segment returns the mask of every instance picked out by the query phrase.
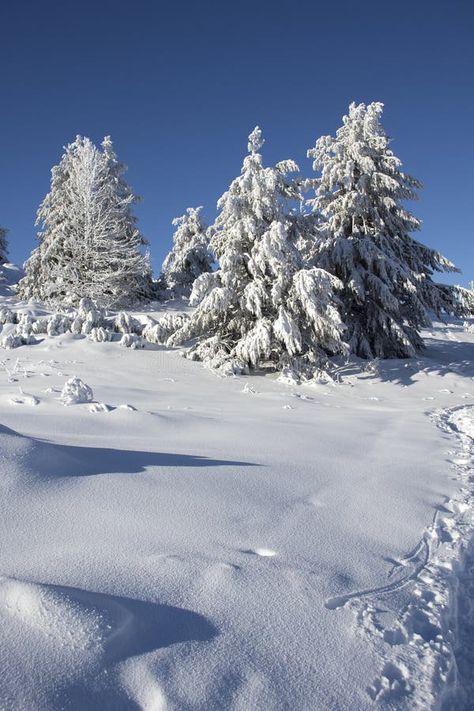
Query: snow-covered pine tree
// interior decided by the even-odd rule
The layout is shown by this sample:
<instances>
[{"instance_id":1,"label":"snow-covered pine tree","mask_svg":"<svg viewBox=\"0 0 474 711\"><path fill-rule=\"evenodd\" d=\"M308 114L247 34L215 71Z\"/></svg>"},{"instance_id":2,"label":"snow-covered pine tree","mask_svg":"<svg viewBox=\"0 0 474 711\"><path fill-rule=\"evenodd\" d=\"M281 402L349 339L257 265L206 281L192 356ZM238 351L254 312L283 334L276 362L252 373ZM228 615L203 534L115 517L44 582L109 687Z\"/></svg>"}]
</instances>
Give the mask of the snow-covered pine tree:
<instances>
[{"instance_id":1,"label":"snow-covered pine tree","mask_svg":"<svg viewBox=\"0 0 474 711\"><path fill-rule=\"evenodd\" d=\"M25 264L25 277L20 281L18 291L20 298L33 298L51 305L77 305L83 297L91 298L102 306L111 307L126 306L145 295L150 276L148 258L139 251L142 239L137 229L131 206L136 199L122 178L124 168L116 159L110 140L104 139L103 153L97 149L89 139L77 136L75 141L67 146L60 163L52 169L51 189L38 210L37 222L42 228L38 235L40 243Z\"/></svg>"},{"instance_id":2,"label":"snow-covered pine tree","mask_svg":"<svg viewBox=\"0 0 474 711\"><path fill-rule=\"evenodd\" d=\"M39 245L33 252L25 264L25 277L19 282L18 291L20 298L28 299L32 298L54 305L73 303L79 288L78 269L78 259L82 242L86 245L88 236L84 227L84 208L79 204L85 192L82 182L90 183L90 177L84 178L98 163L98 152L90 141L77 136L75 141L67 146L59 164L53 167L51 173L51 188L38 209L36 222L41 228L38 234Z\"/></svg>"},{"instance_id":3,"label":"snow-covered pine tree","mask_svg":"<svg viewBox=\"0 0 474 711\"><path fill-rule=\"evenodd\" d=\"M245 372L249 369L270 365L277 370L289 369L296 378L311 378L328 354L334 354L345 350L341 339L342 325L335 303L333 290L339 286L338 280L320 268L304 268L303 260L290 235L294 235L295 221L288 218L289 203L300 199L298 183L287 176L299 168L293 161L283 161L272 167L264 167L259 151L263 144L261 131L257 126L249 137L249 155L245 158L241 172L218 202L219 214L211 230L211 246L218 260L219 270L199 276L194 283L190 301L196 308L190 319L168 340L169 345L178 345L197 338L187 355L223 372Z\"/></svg>"},{"instance_id":4,"label":"snow-covered pine tree","mask_svg":"<svg viewBox=\"0 0 474 711\"><path fill-rule=\"evenodd\" d=\"M103 221L105 233L102 238L103 244L99 251L102 263L102 277L107 286L106 292L110 298L110 303L114 306L128 306L132 303L150 297L152 287L150 257L148 252L142 254L141 247L148 244L137 227L137 219L132 208L139 200L123 177L127 167L117 159L110 136L106 136L102 143L104 166L103 182L104 200L103 210L105 217Z\"/></svg>"},{"instance_id":5,"label":"snow-covered pine tree","mask_svg":"<svg viewBox=\"0 0 474 711\"><path fill-rule=\"evenodd\" d=\"M187 208L185 215L175 218L172 223L177 228L173 236L173 247L165 259L162 266L162 283L168 294L172 297L189 297L194 282L201 274L211 272L215 260L209 246L209 239L206 232L207 228L201 217L202 206L196 208Z\"/></svg>"},{"instance_id":6,"label":"snow-covered pine tree","mask_svg":"<svg viewBox=\"0 0 474 711\"><path fill-rule=\"evenodd\" d=\"M0 227L0 265L8 261L8 250L7 229Z\"/></svg>"},{"instance_id":7,"label":"snow-covered pine tree","mask_svg":"<svg viewBox=\"0 0 474 711\"><path fill-rule=\"evenodd\" d=\"M344 286L341 297L343 304L342 317L348 328L347 338L352 351L363 358L384 357L410 357L424 345L418 330L430 324L430 311L437 313L457 309L452 290L432 281L434 271L459 271L447 258L411 238L410 233L420 228L420 221L404 208L404 200L416 199L420 182L401 171L401 162L389 148L389 140L380 123L383 104L375 102L368 105L352 103L335 137L323 136L307 154L314 159L313 167L322 174L316 181L316 196L311 202L319 237L315 242L315 263L340 279Z\"/></svg>"}]
</instances>

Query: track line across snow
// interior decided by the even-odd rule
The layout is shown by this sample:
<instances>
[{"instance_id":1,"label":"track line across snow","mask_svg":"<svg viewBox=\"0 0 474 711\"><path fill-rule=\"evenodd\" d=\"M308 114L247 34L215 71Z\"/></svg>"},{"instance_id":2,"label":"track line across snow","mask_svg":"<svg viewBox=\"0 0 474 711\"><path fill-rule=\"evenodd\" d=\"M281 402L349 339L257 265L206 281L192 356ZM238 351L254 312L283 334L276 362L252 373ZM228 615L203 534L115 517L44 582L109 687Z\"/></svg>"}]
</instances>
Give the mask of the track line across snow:
<instances>
[{"instance_id":1,"label":"track line across snow","mask_svg":"<svg viewBox=\"0 0 474 711\"><path fill-rule=\"evenodd\" d=\"M368 694L380 706L393 709L417 709L468 710L469 706L468 688L472 686L472 679L466 678L470 668L463 656L472 654L470 647L466 648L465 627L474 624L465 615L472 615L473 605L459 597L469 593L469 585L460 586L466 565L472 557L472 544L474 540L474 405L463 405L434 412L431 419L441 430L456 437L457 445L452 454L451 463L460 485L457 494L436 511L432 524L425 530L418 546L398 564L406 570L397 579L379 587L359 591L328 599L325 606L331 610L350 605L356 616L358 626L380 650L383 661L381 673L367 689ZM397 601L389 599L406 587L402 605L397 608ZM462 675L457 672L459 666L465 670Z\"/></svg>"}]
</instances>

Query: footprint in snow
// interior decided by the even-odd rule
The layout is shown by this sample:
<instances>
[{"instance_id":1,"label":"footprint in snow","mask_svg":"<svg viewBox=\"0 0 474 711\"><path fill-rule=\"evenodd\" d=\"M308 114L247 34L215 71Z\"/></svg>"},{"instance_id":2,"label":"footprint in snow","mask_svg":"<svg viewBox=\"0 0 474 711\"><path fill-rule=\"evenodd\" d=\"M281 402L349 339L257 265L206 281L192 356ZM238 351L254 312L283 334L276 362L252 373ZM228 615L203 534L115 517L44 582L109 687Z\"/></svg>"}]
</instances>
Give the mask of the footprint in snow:
<instances>
[{"instance_id":1,"label":"footprint in snow","mask_svg":"<svg viewBox=\"0 0 474 711\"><path fill-rule=\"evenodd\" d=\"M259 557L273 557L277 555L276 551L272 549L261 547L258 548L244 549L239 552L241 552L250 555L255 555Z\"/></svg>"},{"instance_id":2,"label":"footprint in snow","mask_svg":"<svg viewBox=\"0 0 474 711\"><path fill-rule=\"evenodd\" d=\"M21 388L19 388L20 392L20 395L16 397L11 397L9 401L11 404L18 405L37 406L41 401L36 397L32 395L23 392Z\"/></svg>"}]
</instances>

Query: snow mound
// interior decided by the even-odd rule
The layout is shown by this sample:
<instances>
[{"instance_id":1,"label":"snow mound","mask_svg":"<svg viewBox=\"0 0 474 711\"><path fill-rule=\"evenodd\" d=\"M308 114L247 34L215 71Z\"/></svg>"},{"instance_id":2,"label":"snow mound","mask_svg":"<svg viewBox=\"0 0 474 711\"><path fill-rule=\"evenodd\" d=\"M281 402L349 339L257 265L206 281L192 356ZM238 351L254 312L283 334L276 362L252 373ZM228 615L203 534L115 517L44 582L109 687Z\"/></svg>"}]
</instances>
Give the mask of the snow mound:
<instances>
[{"instance_id":1,"label":"snow mound","mask_svg":"<svg viewBox=\"0 0 474 711\"><path fill-rule=\"evenodd\" d=\"M93 400L93 392L91 388L79 378L75 376L67 380L62 390L60 398L64 405L78 404L90 402Z\"/></svg>"},{"instance_id":2,"label":"snow mound","mask_svg":"<svg viewBox=\"0 0 474 711\"><path fill-rule=\"evenodd\" d=\"M81 649L99 644L103 637L101 630L101 617L92 611L84 615L77 604L46 586L17 580L12 578L0 577L0 616L7 616L14 617L24 625L35 629L50 639L55 638L65 644Z\"/></svg>"}]
</instances>

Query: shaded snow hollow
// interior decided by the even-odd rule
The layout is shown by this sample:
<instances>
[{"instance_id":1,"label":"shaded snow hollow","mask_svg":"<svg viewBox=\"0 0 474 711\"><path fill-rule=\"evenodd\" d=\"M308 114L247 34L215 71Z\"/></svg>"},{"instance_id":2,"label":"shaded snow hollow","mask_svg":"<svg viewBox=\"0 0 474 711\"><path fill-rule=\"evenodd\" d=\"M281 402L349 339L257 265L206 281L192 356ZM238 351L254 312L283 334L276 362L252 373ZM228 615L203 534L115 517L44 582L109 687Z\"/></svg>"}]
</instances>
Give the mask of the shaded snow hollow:
<instances>
[{"instance_id":1,"label":"shaded snow hollow","mask_svg":"<svg viewBox=\"0 0 474 711\"><path fill-rule=\"evenodd\" d=\"M273 376L222 379L176 353L153 345L134 351L109 342L94 343L68 334L0 353L0 491L0 709L143 709L147 711L248 709L424 709L463 703L471 683L462 631L470 625L469 605L455 618L454 596L466 597L467 577L460 564L472 526L472 453L474 385L474 336L455 323L426 332L428 351L416 361L383 361L378 375L368 375L358 365L341 366L339 384L296 387L278 383ZM67 380L77 376L93 390L94 401L63 407L60 394Z\"/></svg>"}]
</instances>

